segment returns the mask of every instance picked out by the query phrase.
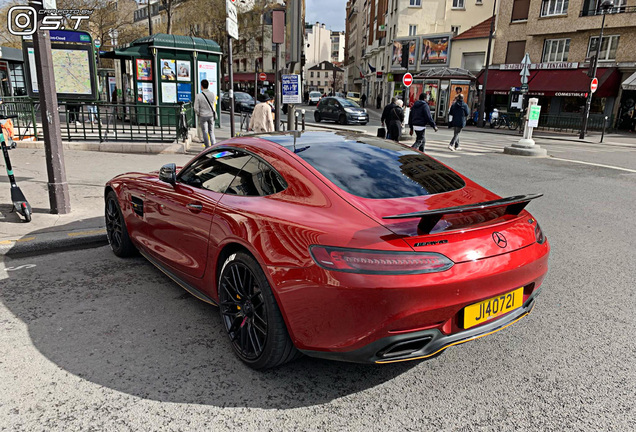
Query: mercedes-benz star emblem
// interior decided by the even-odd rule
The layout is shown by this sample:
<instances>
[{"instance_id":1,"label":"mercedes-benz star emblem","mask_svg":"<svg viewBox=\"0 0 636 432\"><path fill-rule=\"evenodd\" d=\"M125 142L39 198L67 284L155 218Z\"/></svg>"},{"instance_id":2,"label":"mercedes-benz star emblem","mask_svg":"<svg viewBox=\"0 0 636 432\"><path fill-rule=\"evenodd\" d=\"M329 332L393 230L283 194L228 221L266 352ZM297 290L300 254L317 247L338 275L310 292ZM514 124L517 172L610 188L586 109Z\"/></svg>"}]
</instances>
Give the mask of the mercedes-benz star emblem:
<instances>
[{"instance_id":1,"label":"mercedes-benz star emblem","mask_svg":"<svg viewBox=\"0 0 636 432\"><path fill-rule=\"evenodd\" d=\"M501 248L505 248L507 245L507 240L506 238L502 233L498 232L493 232L492 237L495 244Z\"/></svg>"}]
</instances>

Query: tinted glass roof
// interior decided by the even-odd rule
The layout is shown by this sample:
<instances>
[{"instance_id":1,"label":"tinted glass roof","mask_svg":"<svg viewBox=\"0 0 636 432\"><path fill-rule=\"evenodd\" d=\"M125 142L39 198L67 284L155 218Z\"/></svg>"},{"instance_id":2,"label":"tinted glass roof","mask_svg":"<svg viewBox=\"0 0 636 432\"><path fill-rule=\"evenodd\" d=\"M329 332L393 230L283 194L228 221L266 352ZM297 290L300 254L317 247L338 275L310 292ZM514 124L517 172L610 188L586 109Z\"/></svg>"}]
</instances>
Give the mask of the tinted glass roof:
<instances>
[{"instance_id":1,"label":"tinted glass roof","mask_svg":"<svg viewBox=\"0 0 636 432\"><path fill-rule=\"evenodd\" d=\"M457 190L465 186L463 179L440 163L424 154L393 142L364 135L345 132L305 132L296 137L295 153L340 188L347 192L360 197L379 199L398 198L429 195ZM274 142L294 151L294 134L271 135L259 135L259 138Z\"/></svg>"}]
</instances>

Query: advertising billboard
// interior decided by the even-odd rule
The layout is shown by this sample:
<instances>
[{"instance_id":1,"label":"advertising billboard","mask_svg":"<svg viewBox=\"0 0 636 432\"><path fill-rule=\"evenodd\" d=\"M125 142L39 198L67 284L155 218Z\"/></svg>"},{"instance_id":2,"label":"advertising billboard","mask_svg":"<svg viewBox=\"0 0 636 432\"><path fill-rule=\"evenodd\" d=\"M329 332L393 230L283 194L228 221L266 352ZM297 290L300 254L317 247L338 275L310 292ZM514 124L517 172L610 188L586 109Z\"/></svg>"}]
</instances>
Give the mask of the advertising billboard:
<instances>
[{"instance_id":1,"label":"advertising billboard","mask_svg":"<svg viewBox=\"0 0 636 432\"><path fill-rule=\"evenodd\" d=\"M421 41L422 47L420 59L420 64L422 67L433 66L443 66L449 64L450 43L451 35L441 35L437 36L423 36Z\"/></svg>"},{"instance_id":2,"label":"advertising billboard","mask_svg":"<svg viewBox=\"0 0 636 432\"><path fill-rule=\"evenodd\" d=\"M405 69L401 66L402 58L402 50L404 45L409 45L408 54L409 57L408 62L408 70L416 70L417 68L418 40L417 38L408 38L406 39L402 39L394 40L392 50L391 63L390 65L391 69Z\"/></svg>"}]
</instances>

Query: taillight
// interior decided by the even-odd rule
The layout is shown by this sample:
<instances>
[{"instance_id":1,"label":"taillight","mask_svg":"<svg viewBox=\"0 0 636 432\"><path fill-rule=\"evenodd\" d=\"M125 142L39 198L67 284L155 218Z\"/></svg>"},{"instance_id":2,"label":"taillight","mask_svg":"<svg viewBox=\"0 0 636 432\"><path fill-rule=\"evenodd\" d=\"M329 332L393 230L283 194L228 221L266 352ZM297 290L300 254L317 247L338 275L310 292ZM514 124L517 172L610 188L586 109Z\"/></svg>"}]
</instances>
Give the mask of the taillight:
<instances>
[{"instance_id":1,"label":"taillight","mask_svg":"<svg viewBox=\"0 0 636 432\"><path fill-rule=\"evenodd\" d=\"M372 250L352 249L314 245L309 247L313 260L321 267L330 270L354 273L371 274L419 274L445 271L452 267L454 263L447 257L439 253L423 252L392 252Z\"/></svg>"},{"instance_id":2,"label":"taillight","mask_svg":"<svg viewBox=\"0 0 636 432\"><path fill-rule=\"evenodd\" d=\"M537 223L535 227L535 237L538 244L543 244L545 241L545 237L542 231L537 221Z\"/></svg>"}]
</instances>

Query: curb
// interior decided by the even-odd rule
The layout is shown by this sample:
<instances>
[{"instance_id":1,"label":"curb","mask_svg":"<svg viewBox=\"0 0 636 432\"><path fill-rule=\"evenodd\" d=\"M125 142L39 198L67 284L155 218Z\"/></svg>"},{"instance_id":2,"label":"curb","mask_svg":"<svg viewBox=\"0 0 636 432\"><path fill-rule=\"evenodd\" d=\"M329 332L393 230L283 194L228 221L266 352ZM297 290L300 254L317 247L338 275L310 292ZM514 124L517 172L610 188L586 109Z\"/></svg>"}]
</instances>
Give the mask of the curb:
<instances>
[{"instance_id":1,"label":"curb","mask_svg":"<svg viewBox=\"0 0 636 432\"><path fill-rule=\"evenodd\" d=\"M156 143L152 144L143 142L114 142L107 141L103 142L63 142L63 150L94 151L132 154L181 154L185 153L185 147L184 143ZM44 141L16 141L17 147L27 149L44 149Z\"/></svg>"},{"instance_id":2,"label":"curb","mask_svg":"<svg viewBox=\"0 0 636 432\"><path fill-rule=\"evenodd\" d=\"M0 240L0 256L14 257L21 256L39 255L57 252L72 249L78 249L106 245L108 241L105 228L96 228L98 229L71 231L69 232L50 232L28 235L19 239L10 239Z\"/></svg>"}]
</instances>

